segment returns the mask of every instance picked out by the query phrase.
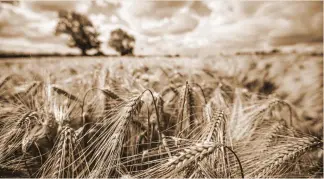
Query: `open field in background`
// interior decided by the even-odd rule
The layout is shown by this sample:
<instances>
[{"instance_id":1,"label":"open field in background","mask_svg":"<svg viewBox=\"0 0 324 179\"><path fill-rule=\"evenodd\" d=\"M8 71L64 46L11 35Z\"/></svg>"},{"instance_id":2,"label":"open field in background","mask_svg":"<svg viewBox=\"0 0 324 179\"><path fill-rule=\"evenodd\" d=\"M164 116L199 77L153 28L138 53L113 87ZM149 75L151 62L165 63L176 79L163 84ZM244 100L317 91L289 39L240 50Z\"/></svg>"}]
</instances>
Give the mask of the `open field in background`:
<instances>
[{"instance_id":1,"label":"open field in background","mask_svg":"<svg viewBox=\"0 0 324 179\"><path fill-rule=\"evenodd\" d=\"M290 54L262 55L241 55L237 56L225 55L199 59L182 57L178 58L153 58L119 57L105 58L95 57L27 59L13 59L0 61L0 171L4 176L47 177L115 177L126 176L143 177L223 177L303 177L323 177L323 142L323 60L321 56Z\"/></svg>"}]
</instances>

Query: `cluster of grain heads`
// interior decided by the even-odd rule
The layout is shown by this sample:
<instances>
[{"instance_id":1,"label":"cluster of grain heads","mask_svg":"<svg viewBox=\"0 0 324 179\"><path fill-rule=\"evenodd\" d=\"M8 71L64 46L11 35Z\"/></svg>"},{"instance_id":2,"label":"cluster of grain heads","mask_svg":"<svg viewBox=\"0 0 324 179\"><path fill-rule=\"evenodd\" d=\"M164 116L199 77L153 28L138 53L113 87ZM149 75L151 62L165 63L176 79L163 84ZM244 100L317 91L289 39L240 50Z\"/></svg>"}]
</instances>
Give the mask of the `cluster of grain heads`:
<instances>
[{"instance_id":1,"label":"cluster of grain heads","mask_svg":"<svg viewBox=\"0 0 324 179\"><path fill-rule=\"evenodd\" d=\"M265 178L263 177L281 176L288 175L286 173L295 172L296 168L295 167L302 156L311 151L320 149L323 145L323 141L317 138L308 136L306 137L294 137L290 136L290 138L285 136L285 140L280 141L277 145L271 146L259 156L260 157L264 156L264 160L256 162L250 166L249 167L248 176L252 177Z\"/></svg>"},{"instance_id":2,"label":"cluster of grain heads","mask_svg":"<svg viewBox=\"0 0 324 179\"><path fill-rule=\"evenodd\" d=\"M234 140L238 140L246 138L250 139L256 132L259 128L265 125L269 121L276 119L285 121L287 125L291 125L293 118L293 112L289 105L285 102L281 100L277 99L268 99L257 102L257 101L252 104L248 105L242 106L242 101L239 96L238 96L234 104L235 110L232 114L232 122L233 126L230 126L231 136ZM286 105L288 108L288 112L284 111L285 113L284 117L280 113ZM279 113L279 116L273 116L272 112ZM275 107L280 107L276 110Z\"/></svg>"},{"instance_id":3,"label":"cluster of grain heads","mask_svg":"<svg viewBox=\"0 0 324 179\"><path fill-rule=\"evenodd\" d=\"M322 139L302 133L294 128L302 116L293 105L272 95L266 95L251 93L242 87L234 77L229 76L240 72L236 71L217 73L214 68L194 69L190 75L181 65L177 65L154 68L145 64L137 70L119 61L117 65L109 66L98 63L86 68L78 68L64 65L61 75L53 72L47 81L38 75L29 83L28 76L23 78L16 75L4 76L0 81L0 172L6 167L8 172L13 168L22 168L27 177L60 178L116 177L129 178L135 177L174 178L240 178L245 176L261 178L268 177L299 177L320 176L323 169L322 156ZM170 80L159 81L159 75ZM94 73L85 71L89 68L93 68ZM254 80L244 79L249 83Z\"/></svg>"},{"instance_id":4,"label":"cluster of grain heads","mask_svg":"<svg viewBox=\"0 0 324 179\"><path fill-rule=\"evenodd\" d=\"M228 120L228 118L224 111L219 109L214 109L209 121L205 121L201 126L201 130L195 134L195 139L199 141L212 142L223 145L209 158L205 159L205 164L207 164L211 166L214 166L215 170L215 175L217 172L217 177L229 177L231 172L227 169L229 169L229 153L228 155L227 150L225 147L229 142L228 143L229 138L227 133L226 132L226 124ZM194 176L197 177L207 177L205 176ZM197 173L201 173L203 171L201 171Z\"/></svg>"},{"instance_id":5,"label":"cluster of grain heads","mask_svg":"<svg viewBox=\"0 0 324 179\"><path fill-rule=\"evenodd\" d=\"M156 163L156 164L134 175L135 177L166 178L205 178L203 177L212 178L222 178L226 177L225 173L220 173L216 168L217 166L212 164L218 163L219 159L215 157L219 151L223 146L217 143L213 142L199 142L197 143L190 143L190 145L180 147L176 148L171 147L172 156L168 156L163 153L159 153L159 157L154 158L156 159L151 160L151 164ZM241 175L236 177L244 177L243 171L242 167L237 169L240 170ZM225 146L229 151L233 152L233 151ZM152 156L158 156L155 154L151 153ZM213 163L209 163L210 161L214 161ZM238 159L235 153L235 158ZM227 173L227 177L230 177L228 174Z\"/></svg>"},{"instance_id":6,"label":"cluster of grain heads","mask_svg":"<svg viewBox=\"0 0 324 179\"><path fill-rule=\"evenodd\" d=\"M137 113L139 113L142 106L141 95L130 99L129 101L123 103L118 106L118 110L110 111L114 113L109 118L104 120L102 127L97 131L99 134L97 138L91 139L91 144L87 147L85 151L88 158L90 157L89 164L92 169L90 175L92 177L97 177L112 176L113 172L116 172L116 165L121 161L118 161L121 157L122 152L125 140L127 140L127 135L129 138L129 131L132 118L135 118Z\"/></svg>"},{"instance_id":7,"label":"cluster of grain heads","mask_svg":"<svg viewBox=\"0 0 324 179\"><path fill-rule=\"evenodd\" d=\"M36 157L40 157L40 162L42 163L46 160L48 152L52 149L54 141L57 131L57 123L51 118L42 116L38 122L27 132L24 135L22 141L22 148L23 152L31 154L31 155Z\"/></svg>"},{"instance_id":8,"label":"cluster of grain heads","mask_svg":"<svg viewBox=\"0 0 324 179\"><path fill-rule=\"evenodd\" d=\"M50 154L48 158L42 167L40 176L46 178L69 178L84 177L89 173L89 169L84 155L82 150L81 145L77 139L76 135L75 130L67 125L61 127L58 133L57 139Z\"/></svg>"},{"instance_id":9,"label":"cluster of grain heads","mask_svg":"<svg viewBox=\"0 0 324 179\"><path fill-rule=\"evenodd\" d=\"M168 178L181 177L185 171L189 169L187 168L195 163L200 161L207 157L212 153L219 147L216 143L212 143L208 142L210 143L201 143L193 144L193 146L186 147L181 150L177 149L177 150L173 156L165 158L163 158L163 160L160 159L158 164L153 166L142 172L138 173L139 174L134 176L138 177L142 177L159 178L159 177Z\"/></svg>"},{"instance_id":10,"label":"cluster of grain heads","mask_svg":"<svg viewBox=\"0 0 324 179\"><path fill-rule=\"evenodd\" d=\"M180 98L178 106L177 116L177 121L176 125L175 136L182 137L190 137L191 133L203 120L203 105L205 105L205 98L203 91L201 90L202 93L200 95L192 86L192 85L187 82L183 88L183 91ZM201 89L200 87L199 90Z\"/></svg>"},{"instance_id":11,"label":"cluster of grain heads","mask_svg":"<svg viewBox=\"0 0 324 179\"><path fill-rule=\"evenodd\" d=\"M0 134L1 136L0 143L0 151L1 149L0 158L0 162L4 162L18 150L20 150L22 145L24 144L23 142L23 138L25 134L29 132L38 119L37 113L33 111L29 111L24 114L17 120L13 121L9 121L5 124L5 128L2 129Z\"/></svg>"}]
</instances>

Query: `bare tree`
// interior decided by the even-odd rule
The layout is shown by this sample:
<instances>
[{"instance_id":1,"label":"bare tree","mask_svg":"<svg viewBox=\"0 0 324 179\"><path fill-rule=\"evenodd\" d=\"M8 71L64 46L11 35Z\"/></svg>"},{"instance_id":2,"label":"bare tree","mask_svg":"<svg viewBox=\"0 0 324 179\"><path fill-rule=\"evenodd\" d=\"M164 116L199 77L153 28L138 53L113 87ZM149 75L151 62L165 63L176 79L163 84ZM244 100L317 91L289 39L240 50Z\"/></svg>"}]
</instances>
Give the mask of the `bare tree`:
<instances>
[{"instance_id":1,"label":"bare tree","mask_svg":"<svg viewBox=\"0 0 324 179\"><path fill-rule=\"evenodd\" d=\"M58 35L64 33L70 35L68 45L70 47L76 47L80 49L82 53L82 55L87 55L85 51L92 49L96 49L101 55L100 48L101 43L98 39L99 34L96 30L92 23L85 15L79 14L75 12L61 11L59 11L59 17L60 19L57 25L55 34Z\"/></svg>"},{"instance_id":2,"label":"bare tree","mask_svg":"<svg viewBox=\"0 0 324 179\"><path fill-rule=\"evenodd\" d=\"M119 28L111 32L110 37L108 44L123 56L124 55L133 55L133 51L135 43L135 38L131 35Z\"/></svg>"}]
</instances>

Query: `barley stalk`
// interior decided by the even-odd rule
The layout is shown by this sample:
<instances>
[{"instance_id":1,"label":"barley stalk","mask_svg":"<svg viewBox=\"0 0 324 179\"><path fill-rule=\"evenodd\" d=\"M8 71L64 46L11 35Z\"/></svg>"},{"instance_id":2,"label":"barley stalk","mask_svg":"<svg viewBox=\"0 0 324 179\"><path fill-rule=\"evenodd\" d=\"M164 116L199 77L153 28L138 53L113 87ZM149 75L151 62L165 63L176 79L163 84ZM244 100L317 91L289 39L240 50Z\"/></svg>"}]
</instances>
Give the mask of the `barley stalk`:
<instances>
[{"instance_id":1,"label":"barley stalk","mask_svg":"<svg viewBox=\"0 0 324 179\"><path fill-rule=\"evenodd\" d=\"M0 83L0 89L4 86L5 86L6 83L11 79L12 79L12 76L14 75L9 75L5 77Z\"/></svg>"},{"instance_id":2,"label":"barley stalk","mask_svg":"<svg viewBox=\"0 0 324 179\"><path fill-rule=\"evenodd\" d=\"M79 103L81 103L81 100L77 97L66 91L60 88L53 86L52 85L52 89L59 94L60 94L70 99L71 100L75 101Z\"/></svg>"},{"instance_id":3,"label":"barley stalk","mask_svg":"<svg viewBox=\"0 0 324 179\"><path fill-rule=\"evenodd\" d=\"M177 88L172 85L169 86L161 90L161 95L162 97L169 93L171 90L174 94L175 92L175 95L179 95L179 93L177 89L175 89Z\"/></svg>"},{"instance_id":4,"label":"barley stalk","mask_svg":"<svg viewBox=\"0 0 324 179\"><path fill-rule=\"evenodd\" d=\"M95 139L93 141L88 147L87 151L93 151L90 161L90 165L94 167L90 176L94 177L98 177L109 176L112 174L112 170L117 167L115 166L119 161L126 132L133 117L135 115L140 111L142 104L140 99L141 95L132 99L127 103L122 106L118 112L105 122L100 135Z\"/></svg>"},{"instance_id":5,"label":"barley stalk","mask_svg":"<svg viewBox=\"0 0 324 179\"><path fill-rule=\"evenodd\" d=\"M269 131L264 137L266 144L266 148L270 146L272 141L273 141L273 140L277 135L277 133L283 130L285 126L286 125L282 122L275 122L277 123L273 124L269 130Z\"/></svg>"},{"instance_id":6,"label":"barley stalk","mask_svg":"<svg viewBox=\"0 0 324 179\"><path fill-rule=\"evenodd\" d=\"M3 134L0 145L1 152L0 155L0 160L3 160L17 150L22 144L22 149L24 153L24 148L23 137L24 139L24 134L28 132L34 124L34 123L38 121L38 115L35 111L31 111L29 112L28 112L24 115L18 120L14 123L14 126L7 126L9 131Z\"/></svg>"},{"instance_id":7,"label":"barley stalk","mask_svg":"<svg viewBox=\"0 0 324 179\"><path fill-rule=\"evenodd\" d=\"M66 129L64 127L59 136L58 144L57 142L58 149L54 155L61 156L63 156L64 150L66 150L65 141L65 137L64 133ZM55 167L54 171L53 176L49 176L51 177L58 178L60 178L60 177L62 173L62 168L64 168L63 162L62 161L62 157L58 157L54 164L54 169Z\"/></svg>"},{"instance_id":8,"label":"barley stalk","mask_svg":"<svg viewBox=\"0 0 324 179\"><path fill-rule=\"evenodd\" d=\"M170 158L166 164L166 166L170 167L171 169L175 169L179 170L191 164L191 162L195 161L199 161L203 159L209 155L209 154L213 153L218 146L216 144L212 143L197 143L199 144L195 144L195 146L188 148L184 149L184 151L178 153L181 155Z\"/></svg>"},{"instance_id":9,"label":"barley stalk","mask_svg":"<svg viewBox=\"0 0 324 179\"><path fill-rule=\"evenodd\" d=\"M177 123L178 125L176 127L175 136L179 135L183 128L183 118L185 106L186 99L187 93L187 86L186 84L184 91L182 96L181 94L181 97L179 101L179 107L178 114Z\"/></svg>"},{"instance_id":10,"label":"barley stalk","mask_svg":"<svg viewBox=\"0 0 324 179\"><path fill-rule=\"evenodd\" d=\"M180 124L179 128L177 125L177 133L179 130L181 136L191 137L191 132L194 128L198 122L196 121L197 119L195 107L195 101L194 97L193 90L187 81L186 83L183 96L181 97L180 104L181 105L180 108L178 115L178 123ZM184 119L184 111L187 116Z\"/></svg>"},{"instance_id":11,"label":"barley stalk","mask_svg":"<svg viewBox=\"0 0 324 179\"><path fill-rule=\"evenodd\" d=\"M125 101L115 93L112 91L108 89L103 89L102 91L106 96L118 101L123 102L121 101Z\"/></svg>"},{"instance_id":12,"label":"barley stalk","mask_svg":"<svg viewBox=\"0 0 324 179\"><path fill-rule=\"evenodd\" d=\"M261 169L256 176L259 177L264 177L271 173L276 169L284 164L289 161L296 158L301 155L308 151L320 146L323 145L323 142L318 140L318 139L311 137L303 137L305 138L297 139L294 143L282 147L279 152L277 152L275 156L269 163L269 164Z\"/></svg>"},{"instance_id":13,"label":"barley stalk","mask_svg":"<svg viewBox=\"0 0 324 179\"><path fill-rule=\"evenodd\" d=\"M186 85L188 86L187 89L186 104L187 102L187 113L189 116L189 129L193 129L195 125L196 116L195 115L195 111L194 106L195 108L195 103L193 95L193 90L189 84L187 83Z\"/></svg>"},{"instance_id":14,"label":"barley stalk","mask_svg":"<svg viewBox=\"0 0 324 179\"><path fill-rule=\"evenodd\" d=\"M213 115L211 120L213 124L212 125L212 130L210 130L210 133L207 138L207 141L218 141L216 140L219 135L219 133L223 133L223 138L224 136L224 132L226 131L220 131L221 129L221 122L225 127L225 115L223 110L216 110Z\"/></svg>"},{"instance_id":15,"label":"barley stalk","mask_svg":"<svg viewBox=\"0 0 324 179\"><path fill-rule=\"evenodd\" d=\"M80 176L85 176L89 170L87 164L83 155L82 154L82 150L80 145L77 141L75 131L71 127L67 126L63 126L59 134L57 142L54 147L54 152L53 150L51 154L48 161L44 164L44 171L42 177L65 178L74 178Z\"/></svg>"},{"instance_id":16,"label":"barley stalk","mask_svg":"<svg viewBox=\"0 0 324 179\"><path fill-rule=\"evenodd\" d=\"M215 152L215 150L220 146L215 143L209 142L206 142L202 143L196 143L190 146L186 147L181 150L176 152L172 157L169 157L160 161L158 164L151 167L147 170L136 175L136 177L140 177L140 178L144 177L157 178L172 178L182 176L179 174L183 172L188 173L187 169L191 166L196 166L195 163L199 163L210 155Z\"/></svg>"}]
</instances>

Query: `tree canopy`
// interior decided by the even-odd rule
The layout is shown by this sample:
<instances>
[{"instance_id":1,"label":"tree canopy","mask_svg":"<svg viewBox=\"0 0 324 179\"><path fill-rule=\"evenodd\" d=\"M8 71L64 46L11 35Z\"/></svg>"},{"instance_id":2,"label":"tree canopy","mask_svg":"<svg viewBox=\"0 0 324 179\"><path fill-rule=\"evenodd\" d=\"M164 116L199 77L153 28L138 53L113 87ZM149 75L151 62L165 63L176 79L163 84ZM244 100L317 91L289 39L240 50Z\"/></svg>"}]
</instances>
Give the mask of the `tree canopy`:
<instances>
[{"instance_id":1,"label":"tree canopy","mask_svg":"<svg viewBox=\"0 0 324 179\"><path fill-rule=\"evenodd\" d=\"M99 34L96 30L91 21L84 15L71 11L65 11L61 10L63 11L59 11L59 21L56 27L56 31L55 34L58 35L63 33L69 35L69 39L68 46L71 47L76 47L80 49L82 53L82 55L86 55L86 51L91 49L95 49L100 53L100 47L101 43L98 39Z\"/></svg>"},{"instance_id":2,"label":"tree canopy","mask_svg":"<svg viewBox=\"0 0 324 179\"><path fill-rule=\"evenodd\" d=\"M111 32L110 37L108 44L110 46L113 48L122 55L133 55L133 51L135 44L135 39L134 37L123 30L119 28Z\"/></svg>"}]
</instances>

